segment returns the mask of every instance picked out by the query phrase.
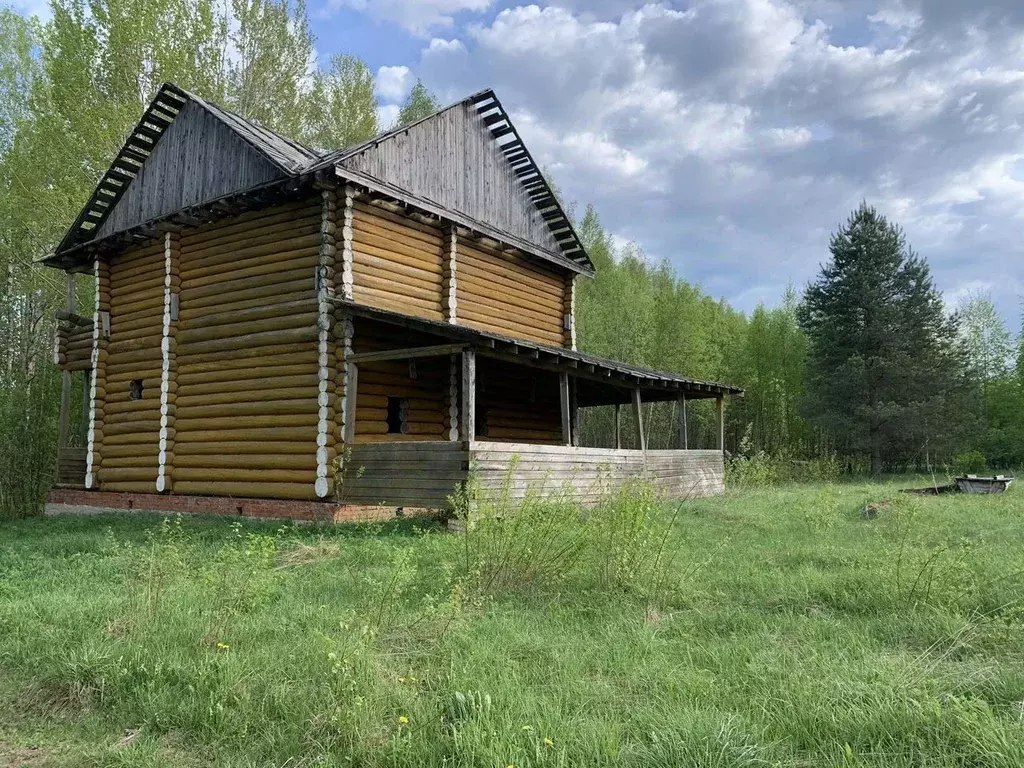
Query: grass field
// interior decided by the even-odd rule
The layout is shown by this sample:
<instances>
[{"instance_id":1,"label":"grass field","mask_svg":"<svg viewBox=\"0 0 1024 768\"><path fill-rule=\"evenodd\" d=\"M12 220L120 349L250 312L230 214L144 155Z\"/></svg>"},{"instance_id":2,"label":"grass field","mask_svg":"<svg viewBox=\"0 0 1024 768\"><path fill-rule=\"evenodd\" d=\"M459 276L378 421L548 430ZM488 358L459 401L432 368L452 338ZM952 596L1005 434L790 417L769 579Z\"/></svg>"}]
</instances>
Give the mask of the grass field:
<instances>
[{"instance_id":1,"label":"grass field","mask_svg":"<svg viewBox=\"0 0 1024 768\"><path fill-rule=\"evenodd\" d=\"M198 519L163 522L155 517L29 519L0 525L0 766L587 766L840 766L1020 768L1024 754L1024 496L915 498L897 495L892 485L840 484L751 491L664 508L633 497L596 513L574 529L564 524L577 513L564 503L526 509L519 524L483 525L467 537L448 534L426 523L322 529ZM865 502L891 499L874 520L860 517Z\"/></svg>"}]
</instances>

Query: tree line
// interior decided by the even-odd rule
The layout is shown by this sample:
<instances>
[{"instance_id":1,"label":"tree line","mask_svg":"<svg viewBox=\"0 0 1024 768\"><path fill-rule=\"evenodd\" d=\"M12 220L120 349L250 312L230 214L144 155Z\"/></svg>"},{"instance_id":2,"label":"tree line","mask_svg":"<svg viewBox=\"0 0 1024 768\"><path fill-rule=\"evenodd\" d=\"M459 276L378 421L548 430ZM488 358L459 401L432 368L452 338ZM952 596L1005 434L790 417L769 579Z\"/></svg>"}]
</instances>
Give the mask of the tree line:
<instances>
[{"instance_id":1,"label":"tree line","mask_svg":"<svg viewBox=\"0 0 1024 768\"><path fill-rule=\"evenodd\" d=\"M1017 349L987 297L975 296L953 315L946 313L930 280L926 262L911 253L898 229L865 206L832 237L830 264L805 292L790 288L776 306L743 314L676 274L668 262L651 262L636 245L616 249L592 207L576 223L598 270L596 278L578 281L579 346L586 351L657 369L743 386L747 395L728 404L725 445L733 455L763 454L801 459L835 455L854 468L893 469L972 453L1002 467L1024 461L1024 396ZM51 0L52 18L45 25L0 8L0 340L0 510L36 507L53 478L60 378L51 361L54 313L65 302L62 277L33 263L53 250L161 82L172 81L202 97L316 148L344 148L393 126L380 125L373 73L361 59L343 54L318 62L305 6L297 0ZM672 446L678 415L673 404L658 404L646 413L651 447ZM437 100L418 82L400 111L396 124L408 124L437 109ZM715 416L708 403L694 403L690 413L692 446L712 444ZM610 414L597 410L583 420L584 439L596 445L608 441ZM870 334L854 338L864 322L856 297L870 297L876 311ZM83 282L77 304L88 315L90 287Z\"/></svg>"}]
</instances>

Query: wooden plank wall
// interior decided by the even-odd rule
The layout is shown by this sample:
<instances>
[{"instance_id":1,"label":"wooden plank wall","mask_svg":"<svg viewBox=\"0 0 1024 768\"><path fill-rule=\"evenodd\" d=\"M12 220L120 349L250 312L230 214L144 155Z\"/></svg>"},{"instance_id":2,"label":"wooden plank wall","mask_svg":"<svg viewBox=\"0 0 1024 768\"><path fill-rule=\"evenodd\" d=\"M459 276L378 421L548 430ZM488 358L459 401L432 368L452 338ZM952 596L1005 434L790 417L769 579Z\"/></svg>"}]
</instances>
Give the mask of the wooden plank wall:
<instances>
[{"instance_id":1,"label":"wooden plank wall","mask_svg":"<svg viewBox=\"0 0 1024 768\"><path fill-rule=\"evenodd\" d=\"M321 226L321 200L316 197L225 220L182 233L180 313L177 334L176 436L172 475L174 493L250 496L289 499L314 499L318 417L318 344L316 282Z\"/></svg>"},{"instance_id":2,"label":"wooden plank wall","mask_svg":"<svg viewBox=\"0 0 1024 768\"><path fill-rule=\"evenodd\" d=\"M127 251L113 258L110 263L110 333L106 349L102 437L97 449L100 466L96 474L102 491L151 493L155 491L160 416L161 342L164 301L164 243L160 241ZM131 400L131 384L133 380L142 380L142 398Z\"/></svg>"},{"instance_id":3,"label":"wooden plank wall","mask_svg":"<svg viewBox=\"0 0 1024 768\"><path fill-rule=\"evenodd\" d=\"M477 409L476 426L477 436L488 441L525 442L548 444L559 444L562 440L561 411L557 373L513 364L478 355L477 362Z\"/></svg>"},{"instance_id":4,"label":"wooden plank wall","mask_svg":"<svg viewBox=\"0 0 1024 768\"><path fill-rule=\"evenodd\" d=\"M394 361L359 364L356 409L355 443L364 443L430 441L444 440L448 435L449 421L448 395L450 372L449 357L421 358L415 361L416 379L410 378L409 361ZM389 325L356 319L352 351L360 353L441 343L439 338ZM408 399L408 433L387 433L387 400L389 396Z\"/></svg>"},{"instance_id":5,"label":"wooden plank wall","mask_svg":"<svg viewBox=\"0 0 1024 768\"><path fill-rule=\"evenodd\" d=\"M563 325L566 285L565 277L521 257L488 249L460 238L457 245L458 278L457 283L457 312L459 323L477 329L557 347L565 346Z\"/></svg>"},{"instance_id":6,"label":"wooden plank wall","mask_svg":"<svg viewBox=\"0 0 1024 768\"><path fill-rule=\"evenodd\" d=\"M646 459L641 451L488 442L473 443L469 456L476 470L476 478L483 492L491 494L497 493L505 482L513 457L518 460L511 478L510 490L513 498L522 498L529 490L554 492L564 487L571 487L578 498L591 503L597 502L607 493L634 477L647 476L663 496L670 499L694 498L718 494L724 492L724 463L722 451L713 450L679 450L647 451Z\"/></svg>"},{"instance_id":7,"label":"wooden plank wall","mask_svg":"<svg viewBox=\"0 0 1024 768\"><path fill-rule=\"evenodd\" d=\"M107 215L96 236L100 238L169 213L281 177L283 173L233 131L201 107L189 100L160 138L155 147L112 211Z\"/></svg>"},{"instance_id":8,"label":"wooden plank wall","mask_svg":"<svg viewBox=\"0 0 1024 768\"><path fill-rule=\"evenodd\" d=\"M362 444L354 446L341 473L339 495L342 503L427 508L447 508L447 496L452 494L457 484L465 481L468 475L468 452L464 442L405 442L401 443Z\"/></svg>"},{"instance_id":9,"label":"wooden plank wall","mask_svg":"<svg viewBox=\"0 0 1024 768\"><path fill-rule=\"evenodd\" d=\"M442 320L442 292L443 234L440 228L426 225L360 201L354 201L352 213L352 247L353 297L355 301L370 306L434 320ZM338 295L343 295L343 285L337 285Z\"/></svg>"}]
</instances>

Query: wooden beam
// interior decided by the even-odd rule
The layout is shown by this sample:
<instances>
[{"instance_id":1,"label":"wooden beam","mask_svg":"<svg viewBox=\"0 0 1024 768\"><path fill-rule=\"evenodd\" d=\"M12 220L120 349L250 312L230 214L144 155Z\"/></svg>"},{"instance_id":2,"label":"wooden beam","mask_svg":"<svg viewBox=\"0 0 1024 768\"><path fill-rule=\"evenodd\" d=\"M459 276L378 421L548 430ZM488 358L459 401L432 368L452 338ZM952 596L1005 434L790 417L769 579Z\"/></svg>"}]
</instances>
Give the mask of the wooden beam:
<instances>
[{"instance_id":1,"label":"wooden beam","mask_svg":"<svg viewBox=\"0 0 1024 768\"><path fill-rule=\"evenodd\" d=\"M462 399L460 416L462 440L469 442L475 441L476 429L475 423L476 401L476 361L474 349L464 348L462 352Z\"/></svg>"},{"instance_id":2,"label":"wooden beam","mask_svg":"<svg viewBox=\"0 0 1024 768\"><path fill-rule=\"evenodd\" d=\"M71 372L65 369L62 373L62 379L59 424L59 434L58 445L60 449L67 448L70 428L70 418ZM68 273L66 285L66 304L68 314L73 315L76 308L76 276L72 273Z\"/></svg>"},{"instance_id":3,"label":"wooden beam","mask_svg":"<svg viewBox=\"0 0 1024 768\"><path fill-rule=\"evenodd\" d=\"M571 444L574 446L580 446L580 429L579 418L580 410L578 404L577 381L574 376L570 381L570 396L571 408L570 412L571 420Z\"/></svg>"},{"instance_id":4,"label":"wooden beam","mask_svg":"<svg viewBox=\"0 0 1024 768\"><path fill-rule=\"evenodd\" d=\"M614 433L615 449L622 449L621 432L621 404L616 403L614 407Z\"/></svg>"},{"instance_id":5,"label":"wooden beam","mask_svg":"<svg viewBox=\"0 0 1024 768\"><path fill-rule=\"evenodd\" d=\"M641 451L646 452L647 448L642 413L641 391L639 387L633 388L633 406L636 424L637 436L637 445Z\"/></svg>"},{"instance_id":6,"label":"wooden beam","mask_svg":"<svg viewBox=\"0 0 1024 768\"><path fill-rule=\"evenodd\" d=\"M688 434L687 411L687 402L685 394L681 393L678 395L679 415L679 447L683 449L688 449Z\"/></svg>"},{"instance_id":7,"label":"wooden beam","mask_svg":"<svg viewBox=\"0 0 1024 768\"><path fill-rule=\"evenodd\" d=\"M356 403L358 384L358 365L351 361L351 357L346 364L347 372L345 386L345 427L344 442L348 447L354 444L356 421Z\"/></svg>"},{"instance_id":8,"label":"wooden beam","mask_svg":"<svg viewBox=\"0 0 1024 768\"><path fill-rule=\"evenodd\" d=\"M411 359L429 357L441 357L462 352L467 349L468 344L450 344L418 347L353 354L348 357L349 361L355 363L361 363Z\"/></svg>"},{"instance_id":9,"label":"wooden beam","mask_svg":"<svg viewBox=\"0 0 1024 768\"><path fill-rule=\"evenodd\" d=\"M559 373L559 389L561 408L562 438L562 443L567 446L572 444L572 433L569 375L565 372Z\"/></svg>"},{"instance_id":10,"label":"wooden beam","mask_svg":"<svg viewBox=\"0 0 1024 768\"><path fill-rule=\"evenodd\" d=\"M716 398L718 426L717 443L717 449L724 452L724 397L720 395Z\"/></svg>"}]
</instances>

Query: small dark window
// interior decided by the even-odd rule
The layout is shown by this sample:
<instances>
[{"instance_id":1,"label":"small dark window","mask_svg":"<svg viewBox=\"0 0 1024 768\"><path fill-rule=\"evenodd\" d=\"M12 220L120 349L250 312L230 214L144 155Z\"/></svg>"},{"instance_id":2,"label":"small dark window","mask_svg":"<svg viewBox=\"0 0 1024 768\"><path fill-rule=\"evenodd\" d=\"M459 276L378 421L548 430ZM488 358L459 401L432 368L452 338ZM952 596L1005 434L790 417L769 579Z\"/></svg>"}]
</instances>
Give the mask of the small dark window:
<instances>
[{"instance_id":1,"label":"small dark window","mask_svg":"<svg viewBox=\"0 0 1024 768\"><path fill-rule=\"evenodd\" d=\"M143 379L134 379L130 381L129 390L129 396L132 401L143 399Z\"/></svg>"},{"instance_id":2,"label":"small dark window","mask_svg":"<svg viewBox=\"0 0 1024 768\"><path fill-rule=\"evenodd\" d=\"M387 425L389 434L404 434L408 432L408 402L406 398L388 397L387 406Z\"/></svg>"}]
</instances>

